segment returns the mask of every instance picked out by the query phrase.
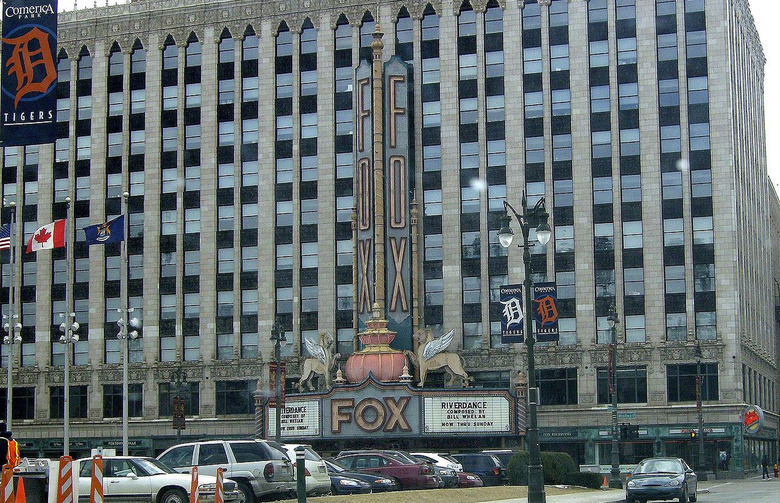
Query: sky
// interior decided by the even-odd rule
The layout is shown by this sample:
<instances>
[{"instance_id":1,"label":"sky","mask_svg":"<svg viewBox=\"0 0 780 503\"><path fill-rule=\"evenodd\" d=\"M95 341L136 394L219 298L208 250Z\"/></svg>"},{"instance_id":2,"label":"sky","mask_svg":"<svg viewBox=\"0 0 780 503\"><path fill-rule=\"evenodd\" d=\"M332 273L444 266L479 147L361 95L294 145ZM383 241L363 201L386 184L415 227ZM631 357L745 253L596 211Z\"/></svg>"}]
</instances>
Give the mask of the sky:
<instances>
[{"instance_id":1,"label":"sky","mask_svg":"<svg viewBox=\"0 0 780 503\"><path fill-rule=\"evenodd\" d=\"M760 37L766 59L764 88L765 92L765 106L768 171L776 190L780 191L780 93L771 90L780 90L780 33L776 24L780 18L780 0L749 0L751 9ZM107 4L124 3L128 0L58 0L58 10L72 10L75 2L78 8L92 7L96 3L101 6Z\"/></svg>"}]
</instances>

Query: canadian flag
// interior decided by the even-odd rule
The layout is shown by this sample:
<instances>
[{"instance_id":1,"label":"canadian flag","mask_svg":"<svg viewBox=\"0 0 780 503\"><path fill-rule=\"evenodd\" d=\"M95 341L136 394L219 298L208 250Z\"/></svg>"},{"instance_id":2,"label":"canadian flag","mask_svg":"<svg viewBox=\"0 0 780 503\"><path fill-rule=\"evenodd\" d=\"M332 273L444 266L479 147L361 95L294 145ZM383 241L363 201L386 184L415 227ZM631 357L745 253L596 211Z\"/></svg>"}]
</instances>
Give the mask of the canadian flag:
<instances>
[{"instance_id":1,"label":"canadian flag","mask_svg":"<svg viewBox=\"0 0 780 503\"><path fill-rule=\"evenodd\" d=\"M29 253L44 249L51 249L65 246L65 234L66 220L62 219L38 228L28 241L26 251Z\"/></svg>"}]
</instances>

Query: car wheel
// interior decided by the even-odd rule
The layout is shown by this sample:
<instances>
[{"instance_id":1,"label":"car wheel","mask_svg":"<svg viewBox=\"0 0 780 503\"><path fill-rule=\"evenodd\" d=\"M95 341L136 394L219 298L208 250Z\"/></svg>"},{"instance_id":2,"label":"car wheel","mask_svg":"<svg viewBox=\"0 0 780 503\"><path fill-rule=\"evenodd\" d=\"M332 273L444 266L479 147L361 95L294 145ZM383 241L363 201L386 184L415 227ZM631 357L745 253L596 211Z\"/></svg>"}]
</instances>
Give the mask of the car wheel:
<instances>
[{"instance_id":1,"label":"car wheel","mask_svg":"<svg viewBox=\"0 0 780 503\"><path fill-rule=\"evenodd\" d=\"M243 501L245 503L255 503L255 498L254 493L251 487L245 482L237 482L237 488L240 494L239 501Z\"/></svg>"},{"instance_id":2,"label":"car wheel","mask_svg":"<svg viewBox=\"0 0 780 503\"><path fill-rule=\"evenodd\" d=\"M688 494L687 485L683 487L683 491L680 497L679 498L679 503L688 503Z\"/></svg>"},{"instance_id":3,"label":"car wheel","mask_svg":"<svg viewBox=\"0 0 780 503\"><path fill-rule=\"evenodd\" d=\"M636 503L637 501L636 499L630 496L626 496L625 501L625 503Z\"/></svg>"},{"instance_id":4,"label":"car wheel","mask_svg":"<svg viewBox=\"0 0 780 503\"><path fill-rule=\"evenodd\" d=\"M159 499L159 503L188 503L188 499L187 495L184 490L180 489L170 489L165 491Z\"/></svg>"},{"instance_id":5,"label":"car wheel","mask_svg":"<svg viewBox=\"0 0 780 503\"><path fill-rule=\"evenodd\" d=\"M691 495L689 495L689 502L694 503L697 501L697 494L695 493Z\"/></svg>"}]
</instances>

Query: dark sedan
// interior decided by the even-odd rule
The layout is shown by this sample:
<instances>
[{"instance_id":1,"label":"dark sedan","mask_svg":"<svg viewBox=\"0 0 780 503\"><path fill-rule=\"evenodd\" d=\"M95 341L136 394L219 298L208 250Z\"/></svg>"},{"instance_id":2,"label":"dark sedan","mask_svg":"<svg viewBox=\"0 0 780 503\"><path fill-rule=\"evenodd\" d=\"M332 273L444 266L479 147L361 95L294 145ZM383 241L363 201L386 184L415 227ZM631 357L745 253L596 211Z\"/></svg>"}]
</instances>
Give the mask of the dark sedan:
<instances>
[{"instance_id":1,"label":"dark sedan","mask_svg":"<svg viewBox=\"0 0 780 503\"><path fill-rule=\"evenodd\" d=\"M684 460L677 458L648 458L641 461L636 467L626 485L626 503L635 503L639 501L676 499L681 503L695 502L697 498L697 476Z\"/></svg>"},{"instance_id":2,"label":"dark sedan","mask_svg":"<svg viewBox=\"0 0 780 503\"><path fill-rule=\"evenodd\" d=\"M331 482L331 493L335 495L367 494L372 492L371 484L355 478L341 474L329 473L329 475Z\"/></svg>"},{"instance_id":3,"label":"dark sedan","mask_svg":"<svg viewBox=\"0 0 780 503\"><path fill-rule=\"evenodd\" d=\"M335 475L341 475L362 481L369 484L372 492L379 492L394 491L399 489L399 484L394 478L354 471L350 471L336 460L329 459L325 459L328 472L331 478Z\"/></svg>"},{"instance_id":4,"label":"dark sedan","mask_svg":"<svg viewBox=\"0 0 780 503\"><path fill-rule=\"evenodd\" d=\"M335 459L348 469L396 478L402 490L415 489L430 489L439 487L440 479L435 473L431 464L418 462L400 453L391 451L366 451L341 455Z\"/></svg>"},{"instance_id":5,"label":"dark sedan","mask_svg":"<svg viewBox=\"0 0 780 503\"><path fill-rule=\"evenodd\" d=\"M506 470L498 458L492 454L484 453L465 453L452 456L462 464L464 471L473 473L479 476L482 480L485 486L491 486L506 485L508 481Z\"/></svg>"}]
</instances>

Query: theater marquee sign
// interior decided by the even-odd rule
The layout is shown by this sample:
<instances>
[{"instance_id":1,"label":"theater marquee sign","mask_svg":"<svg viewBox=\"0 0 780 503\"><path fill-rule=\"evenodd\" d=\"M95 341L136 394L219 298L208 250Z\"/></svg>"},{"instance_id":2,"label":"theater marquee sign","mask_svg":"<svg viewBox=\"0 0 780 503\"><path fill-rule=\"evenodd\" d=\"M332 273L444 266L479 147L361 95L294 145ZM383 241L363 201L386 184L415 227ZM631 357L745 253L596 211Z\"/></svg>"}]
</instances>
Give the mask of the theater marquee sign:
<instances>
[{"instance_id":1,"label":"theater marquee sign","mask_svg":"<svg viewBox=\"0 0 780 503\"><path fill-rule=\"evenodd\" d=\"M379 433L384 437L412 437L422 435L512 435L517 434L515 396L505 390L460 389L456 390L418 390L405 384L393 383L381 383L370 377L363 383L336 387L326 394L288 395L284 408L281 412L281 436L286 439L302 438L327 440L354 438ZM263 416L267 438L273 437L275 430L275 408L266 406Z\"/></svg>"}]
</instances>

